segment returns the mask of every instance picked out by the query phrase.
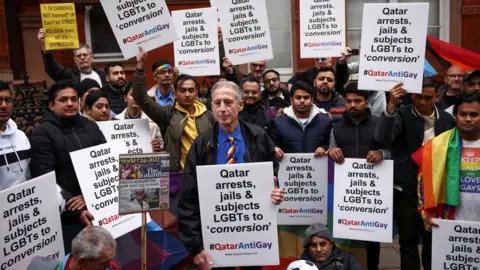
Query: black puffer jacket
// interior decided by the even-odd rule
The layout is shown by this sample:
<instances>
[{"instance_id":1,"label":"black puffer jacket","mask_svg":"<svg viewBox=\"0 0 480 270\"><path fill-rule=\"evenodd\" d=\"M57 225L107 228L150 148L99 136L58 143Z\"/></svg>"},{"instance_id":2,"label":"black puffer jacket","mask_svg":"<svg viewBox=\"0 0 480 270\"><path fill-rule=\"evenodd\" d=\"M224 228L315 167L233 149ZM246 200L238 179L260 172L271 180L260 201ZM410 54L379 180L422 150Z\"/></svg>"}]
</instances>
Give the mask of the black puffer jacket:
<instances>
[{"instance_id":1,"label":"black puffer jacket","mask_svg":"<svg viewBox=\"0 0 480 270\"><path fill-rule=\"evenodd\" d=\"M125 89L118 90L111 87L110 84L108 84L103 86L101 90L108 94L108 98L110 103L111 110L116 114L119 114L123 112L123 111L127 106L126 102L124 100L123 96Z\"/></svg>"},{"instance_id":2,"label":"black puffer jacket","mask_svg":"<svg viewBox=\"0 0 480 270\"><path fill-rule=\"evenodd\" d=\"M312 259L306 250L305 250L301 257L301 259L312 262L317 266L318 270L367 270L354 256L349 253L343 252L338 248L334 244L332 253L328 259L322 263L315 262L313 258Z\"/></svg>"},{"instance_id":3,"label":"black puffer jacket","mask_svg":"<svg viewBox=\"0 0 480 270\"><path fill-rule=\"evenodd\" d=\"M32 134L30 141L32 148L32 154L30 166L32 177L36 177L55 170L57 184L73 196L81 195L81 191L71 158L69 153L78 150L106 143L105 137L96 124L79 115L72 119L59 119L53 112L49 112L44 117L40 124Z\"/></svg>"},{"instance_id":4,"label":"black puffer jacket","mask_svg":"<svg viewBox=\"0 0 480 270\"><path fill-rule=\"evenodd\" d=\"M217 151L218 123L216 123L213 128L198 136L190 149L185 161L185 165L182 183L179 195L178 212L178 226L180 238L188 251L194 256L203 250L202 230L200 216L200 210L196 169L197 166L208 165L215 165ZM241 132L246 144L246 152L244 157L245 163L254 162L265 162L272 161L275 176L278 172L278 162L275 157L275 152L273 143L265 131L260 127L246 123L240 120L239 124L241 128Z\"/></svg>"}]
</instances>

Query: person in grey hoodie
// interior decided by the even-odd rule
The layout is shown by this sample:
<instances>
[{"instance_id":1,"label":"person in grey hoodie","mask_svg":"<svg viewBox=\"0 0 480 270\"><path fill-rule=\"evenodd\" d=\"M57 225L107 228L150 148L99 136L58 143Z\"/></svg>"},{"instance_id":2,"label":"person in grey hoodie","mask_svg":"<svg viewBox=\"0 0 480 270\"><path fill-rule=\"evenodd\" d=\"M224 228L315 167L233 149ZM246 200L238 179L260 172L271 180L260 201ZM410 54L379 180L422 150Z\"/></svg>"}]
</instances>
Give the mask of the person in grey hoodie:
<instances>
[{"instance_id":1,"label":"person in grey hoodie","mask_svg":"<svg viewBox=\"0 0 480 270\"><path fill-rule=\"evenodd\" d=\"M24 132L18 129L16 123L10 118L13 110L13 99L12 92L7 83L0 81L0 191L21 183L31 178L29 166L30 158L30 143Z\"/></svg>"}]
</instances>

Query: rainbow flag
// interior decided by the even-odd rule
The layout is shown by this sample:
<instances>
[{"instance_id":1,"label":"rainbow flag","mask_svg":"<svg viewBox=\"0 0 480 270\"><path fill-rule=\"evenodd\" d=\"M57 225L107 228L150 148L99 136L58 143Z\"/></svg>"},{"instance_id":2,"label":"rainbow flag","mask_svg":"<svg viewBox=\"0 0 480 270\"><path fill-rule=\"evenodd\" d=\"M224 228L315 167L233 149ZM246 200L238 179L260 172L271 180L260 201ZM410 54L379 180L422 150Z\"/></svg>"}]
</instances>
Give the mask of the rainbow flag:
<instances>
[{"instance_id":1,"label":"rainbow flag","mask_svg":"<svg viewBox=\"0 0 480 270\"><path fill-rule=\"evenodd\" d=\"M480 54L471 51L440 40L431 36L427 36L427 40L426 47L425 56L428 62L438 74L445 74L447 69L451 66L455 65L463 67L466 71L470 71L476 69L480 69Z\"/></svg>"},{"instance_id":2,"label":"rainbow flag","mask_svg":"<svg viewBox=\"0 0 480 270\"><path fill-rule=\"evenodd\" d=\"M457 129L454 128L439 135L429 141L412 155L412 159L419 165L418 182L419 211L425 219L426 216L432 215L446 219L453 219L455 208L459 205L460 191L459 180L460 182L460 170L462 141Z\"/></svg>"}]
</instances>

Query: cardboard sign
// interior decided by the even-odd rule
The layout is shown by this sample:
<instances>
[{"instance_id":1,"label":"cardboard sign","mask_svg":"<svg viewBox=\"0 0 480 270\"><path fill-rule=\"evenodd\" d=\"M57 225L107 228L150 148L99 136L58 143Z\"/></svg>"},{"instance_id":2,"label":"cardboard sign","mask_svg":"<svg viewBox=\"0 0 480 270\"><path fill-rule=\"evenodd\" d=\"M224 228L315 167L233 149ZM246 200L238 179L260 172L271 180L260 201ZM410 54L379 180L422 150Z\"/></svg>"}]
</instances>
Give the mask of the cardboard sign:
<instances>
[{"instance_id":1,"label":"cardboard sign","mask_svg":"<svg viewBox=\"0 0 480 270\"><path fill-rule=\"evenodd\" d=\"M479 269L480 263L480 222L475 222L452 220L447 220L435 219L434 222L440 226L436 227L432 227L432 259L432 269Z\"/></svg>"},{"instance_id":2,"label":"cardboard sign","mask_svg":"<svg viewBox=\"0 0 480 270\"><path fill-rule=\"evenodd\" d=\"M341 57L341 51L346 45L345 0L329 0L325 1L309 0L300 0L300 52L301 58L337 57Z\"/></svg>"},{"instance_id":3,"label":"cardboard sign","mask_svg":"<svg viewBox=\"0 0 480 270\"><path fill-rule=\"evenodd\" d=\"M365 159L345 159L344 164L335 164L335 170L334 175L335 179L334 188L333 237L338 238L369 241L391 243L392 239L393 205L393 160L386 160L375 164L371 163L367 163Z\"/></svg>"},{"instance_id":4,"label":"cardboard sign","mask_svg":"<svg viewBox=\"0 0 480 270\"><path fill-rule=\"evenodd\" d=\"M106 121L96 122L108 142L122 141L125 145L127 152L121 154L135 154L150 153L152 152L151 141L148 119L136 119L132 120Z\"/></svg>"},{"instance_id":5,"label":"cardboard sign","mask_svg":"<svg viewBox=\"0 0 480 270\"><path fill-rule=\"evenodd\" d=\"M273 53L266 7L265 0L246 0L238 1L210 0L211 6L217 8L222 32L225 54L234 65L237 65L251 62L268 60L273 58Z\"/></svg>"},{"instance_id":6,"label":"cardboard sign","mask_svg":"<svg viewBox=\"0 0 480 270\"><path fill-rule=\"evenodd\" d=\"M327 223L328 183L328 158L314 158L314 154L285 154L280 164L278 176L279 186L285 190L285 200L277 207L278 211L277 217L279 225L310 225L314 223Z\"/></svg>"},{"instance_id":7,"label":"cardboard sign","mask_svg":"<svg viewBox=\"0 0 480 270\"><path fill-rule=\"evenodd\" d=\"M119 173L119 155L127 151L125 146L120 142L112 142L76 151L70 153L72 161L84 198L87 208L95 217L95 225L102 226L110 232L115 239L141 226L141 214L127 215L123 216L119 214L119 199L118 195Z\"/></svg>"},{"instance_id":8,"label":"cardboard sign","mask_svg":"<svg viewBox=\"0 0 480 270\"><path fill-rule=\"evenodd\" d=\"M0 192L0 211L2 214L2 219L0 219L0 241L1 245L0 268L7 270L26 269L35 255L59 260L64 257L64 250L62 230L60 216L59 202L56 196L52 196L52 194L57 194L55 172L51 172L15 186L11 187Z\"/></svg>"},{"instance_id":9,"label":"cardboard sign","mask_svg":"<svg viewBox=\"0 0 480 270\"><path fill-rule=\"evenodd\" d=\"M181 10L172 12L172 18L175 24L180 39L174 42L174 49L176 66L181 73L196 76L211 76L220 74L220 65L217 29L218 20L217 16L217 12L215 8L202 8L204 9Z\"/></svg>"},{"instance_id":10,"label":"cardboard sign","mask_svg":"<svg viewBox=\"0 0 480 270\"><path fill-rule=\"evenodd\" d=\"M45 42L45 49L48 50L71 49L75 49L79 47L79 41L77 27L75 7L73 3L67 3L63 4L40 4L40 8L42 21L42 27L46 29Z\"/></svg>"},{"instance_id":11,"label":"cardboard sign","mask_svg":"<svg viewBox=\"0 0 480 270\"><path fill-rule=\"evenodd\" d=\"M198 194L208 194L208 196L199 196L203 244L213 262L213 267L279 265L279 256L276 213L276 206L270 201L270 194L274 186L273 175L273 166L271 162L253 163L227 165L197 166Z\"/></svg>"},{"instance_id":12,"label":"cardboard sign","mask_svg":"<svg viewBox=\"0 0 480 270\"><path fill-rule=\"evenodd\" d=\"M360 58L358 88L368 90L389 91L397 82L404 82L403 87L410 93L421 93L422 87L426 40L428 21L429 3L393 3L389 4L364 4L363 15Z\"/></svg>"},{"instance_id":13,"label":"cardboard sign","mask_svg":"<svg viewBox=\"0 0 480 270\"><path fill-rule=\"evenodd\" d=\"M178 39L177 34L168 10L165 0L146 0L138 1L130 0L122 1L100 0L103 8L125 59L129 59L135 56L138 52L139 45L146 51L152 50L172 42Z\"/></svg>"}]
</instances>

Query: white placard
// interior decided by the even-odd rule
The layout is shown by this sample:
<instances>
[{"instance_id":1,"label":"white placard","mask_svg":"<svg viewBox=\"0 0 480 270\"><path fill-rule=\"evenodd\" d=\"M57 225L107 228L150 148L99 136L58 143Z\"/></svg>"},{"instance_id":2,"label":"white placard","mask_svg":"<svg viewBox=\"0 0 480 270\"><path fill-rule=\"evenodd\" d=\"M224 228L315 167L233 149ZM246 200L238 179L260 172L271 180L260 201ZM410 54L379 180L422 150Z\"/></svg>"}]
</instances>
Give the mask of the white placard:
<instances>
[{"instance_id":1,"label":"white placard","mask_svg":"<svg viewBox=\"0 0 480 270\"><path fill-rule=\"evenodd\" d=\"M26 269L35 255L59 260L64 257L64 250L62 230L60 218L59 202L57 198L56 181L54 172L49 173L1 191L0 192L0 211L2 214L0 221L0 241L1 245L0 268L7 270Z\"/></svg>"},{"instance_id":2,"label":"white placard","mask_svg":"<svg viewBox=\"0 0 480 270\"><path fill-rule=\"evenodd\" d=\"M325 1L309 0L300 0L300 50L301 58L337 57L340 57L342 49L346 46L345 13L345 0L329 0Z\"/></svg>"},{"instance_id":3,"label":"white placard","mask_svg":"<svg viewBox=\"0 0 480 270\"><path fill-rule=\"evenodd\" d=\"M279 252L277 230L276 206L270 201L270 194L274 186L273 173L273 166L271 162L226 165L197 166L198 189L200 206L203 244L213 262L213 267L279 265Z\"/></svg>"},{"instance_id":4,"label":"white placard","mask_svg":"<svg viewBox=\"0 0 480 270\"><path fill-rule=\"evenodd\" d=\"M436 227L432 227L432 259L432 269L465 269L476 270L480 269L480 223L467 221L449 220L434 219L434 222L440 226Z\"/></svg>"},{"instance_id":5,"label":"white placard","mask_svg":"<svg viewBox=\"0 0 480 270\"><path fill-rule=\"evenodd\" d=\"M218 23L217 12L215 8L201 8L203 9L181 10L172 12L172 18L177 30L180 39L174 42L174 51L176 66L181 73L196 76L201 76L220 75L219 53L217 27Z\"/></svg>"},{"instance_id":6,"label":"white placard","mask_svg":"<svg viewBox=\"0 0 480 270\"><path fill-rule=\"evenodd\" d=\"M148 119L136 119L132 120L104 121L97 122L100 129L106 138L107 142L122 141L126 148L125 148L127 152L120 153L123 154L133 154L152 153L151 139Z\"/></svg>"},{"instance_id":7,"label":"white placard","mask_svg":"<svg viewBox=\"0 0 480 270\"><path fill-rule=\"evenodd\" d=\"M345 159L344 164L335 164L334 175L334 188L333 237L338 238L379 242L392 243L393 204L393 160L386 160L376 164L371 163L367 163L365 159Z\"/></svg>"},{"instance_id":8,"label":"white placard","mask_svg":"<svg viewBox=\"0 0 480 270\"><path fill-rule=\"evenodd\" d=\"M218 12L225 50L225 54L234 65L243 64L251 62L273 59L273 53L266 7L265 0L240 0L236 1L216 0L210 0L211 6L218 8Z\"/></svg>"},{"instance_id":9,"label":"white placard","mask_svg":"<svg viewBox=\"0 0 480 270\"><path fill-rule=\"evenodd\" d=\"M110 232L115 239L141 226L141 214L123 215L119 215L119 198L118 194L119 174L119 155L127 152L123 143L116 141L72 152L70 154L87 208L95 217L95 225L102 226Z\"/></svg>"},{"instance_id":10,"label":"white placard","mask_svg":"<svg viewBox=\"0 0 480 270\"><path fill-rule=\"evenodd\" d=\"M278 211L277 217L279 225L310 225L314 223L327 223L328 189L328 158L314 158L314 154L285 154L280 164L278 176L279 186L285 190L285 200L277 207Z\"/></svg>"},{"instance_id":11,"label":"white placard","mask_svg":"<svg viewBox=\"0 0 480 270\"><path fill-rule=\"evenodd\" d=\"M120 48L125 59L129 59L135 56L138 52L139 45L146 51L152 50L172 42L178 39L177 33L166 4L164 0L121 1L104 0L100 0L101 3Z\"/></svg>"},{"instance_id":12,"label":"white placard","mask_svg":"<svg viewBox=\"0 0 480 270\"><path fill-rule=\"evenodd\" d=\"M390 4L364 4L363 15L360 58L359 73L359 89L387 91L398 82L404 82L404 87L409 93L421 93L423 76L428 21L429 3L392 3Z\"/></svg>"}]
</instances>

